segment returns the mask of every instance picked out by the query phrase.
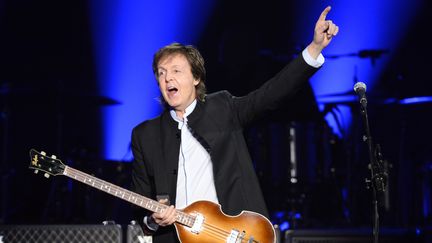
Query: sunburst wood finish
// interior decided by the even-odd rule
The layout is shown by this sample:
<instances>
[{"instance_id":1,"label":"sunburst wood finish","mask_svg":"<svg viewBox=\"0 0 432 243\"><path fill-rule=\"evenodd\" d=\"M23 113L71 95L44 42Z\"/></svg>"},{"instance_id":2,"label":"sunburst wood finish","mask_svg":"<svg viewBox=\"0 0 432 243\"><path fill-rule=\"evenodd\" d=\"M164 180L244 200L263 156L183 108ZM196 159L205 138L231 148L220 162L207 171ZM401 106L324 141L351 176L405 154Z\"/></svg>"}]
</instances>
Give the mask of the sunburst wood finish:
<instances>
[{"instance_id":1,"label":"sunburst wood finish","mask_svg":"<svg viewBox=\"0 0 432 243\"><path fill-rule=\"evenodd\" d=\"M178 223L175 224L178 236L181 241L185 243L223 242L249 242L274 243L276 241L274 228L269 220L260 214L249 211L244 211L240 214L236 216L230 216L222 213L220 205L207 201L199 201L190 205L183 210L182 211L190 215L194 215L197 213L203 214L205 218L202 226L202 230L197 234L190 232L190 227L184 226ZM233 230L239 232L240 234L244 232L244 236L243 239L231 239L231 241L228 238Z\"/></svg>"}]
</instances>

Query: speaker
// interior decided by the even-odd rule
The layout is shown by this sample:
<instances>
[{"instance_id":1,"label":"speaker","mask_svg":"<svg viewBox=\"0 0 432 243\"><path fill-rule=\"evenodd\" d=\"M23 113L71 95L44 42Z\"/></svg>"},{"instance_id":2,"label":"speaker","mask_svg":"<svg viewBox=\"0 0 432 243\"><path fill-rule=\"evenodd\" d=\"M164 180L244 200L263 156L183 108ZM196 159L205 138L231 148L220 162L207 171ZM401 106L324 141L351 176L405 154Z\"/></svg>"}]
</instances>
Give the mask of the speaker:
<instances>
[{"instance_id":1,"label":"speaker","mask_svg":"<svg viewBox=\"0 0 432 243\"><path fill-rule=\"evenodd\" d=\"M369 243L373 242L373 236L371 230L356 229L350 230L346 229L340 230L325 230L321 229L319 230L288 230L285 232L284 243ZM412 243L421 242L420 240L414 233L407 230L399 229L392 229L390 230L380 231L379 236L379 243L405 243L409 242Z\"/></svg>"},{"instance_id":2,"label":"speaker","mask_svg":"<svg viewBox=\"0 0 432 243\"><path fill-rule=\"evenodd\" d=\"M49 243L53 242L66 243L122 243L122 230L120 225L2 225L0 228L0 243Z\"/></svg>"},{"instance_id":3,"label":"speaker","mask_svg":"<svg viewBox=\"0 0 432 243\"><path fill-rule=\"evenodd\" d=\"M152 243L152 236L146 236L143 231L140 225L135 222L137 221L132 221L131 224L128 225L127 230L127 243Z\"/></svg>"}]
</instances>

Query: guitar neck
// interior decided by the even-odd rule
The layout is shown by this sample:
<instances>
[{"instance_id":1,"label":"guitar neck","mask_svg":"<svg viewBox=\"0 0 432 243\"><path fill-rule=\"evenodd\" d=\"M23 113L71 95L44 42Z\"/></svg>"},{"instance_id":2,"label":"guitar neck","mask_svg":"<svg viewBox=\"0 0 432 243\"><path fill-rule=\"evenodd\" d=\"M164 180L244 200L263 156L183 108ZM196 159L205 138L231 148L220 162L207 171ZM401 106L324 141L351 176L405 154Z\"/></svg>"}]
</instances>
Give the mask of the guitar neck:
<instances>
[{"instance_id":1,"label":"guitar neck","mask_svg":"<svg viewBox=\"0 0 432 243\"><path fill-rule=\"evenodd\" d=\"M83 183L110 194L114 196L146 209L150 211L159 213L166 209L168 206L153 200L131 191L125 189L90 175L68 166L65 166L63 173L63 175ZM177 209L176 222L191 227L195 221L195 217L191 215L185 213Z\"/></svg>"}]
</instances>

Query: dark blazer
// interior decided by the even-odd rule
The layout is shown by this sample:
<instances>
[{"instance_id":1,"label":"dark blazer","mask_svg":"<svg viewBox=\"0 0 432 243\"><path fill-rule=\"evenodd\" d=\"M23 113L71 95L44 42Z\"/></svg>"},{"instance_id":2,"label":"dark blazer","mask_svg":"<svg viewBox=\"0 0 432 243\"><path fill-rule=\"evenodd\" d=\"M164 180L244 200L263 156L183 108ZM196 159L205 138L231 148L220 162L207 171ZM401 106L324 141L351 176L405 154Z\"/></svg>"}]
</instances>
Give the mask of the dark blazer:
<instances>
[{"instance_id":1,"label":"dark blazer","mask_svg":"<svg viewBox=\"0 0 432 243\"><path fill-rule=\"evenodd\" d=\"M208 94L204 102L198 101L195 109L188 117L188 123L197 139L210 154L213 165L214 178L217 195L223 211L227 214L232 215L238 214L243 210L248 210L260 213L268 217L268 213L243 134L243 127L268 110L275 109L284 98L291 96L318 70L306 63L301 54L275 76L256 90L243 97L235 97L226 91ZM154 198L158 195L165 194L169 195L171 204L175 204L178 161L179 157L180 139L177 122L173 120L168 111L165 111L157 118L143 122L134 128L132 134L132 149L134 157L132 176L132 186L133 190L147 197ZM173 236L172 226L167 229L159 229L154 238L154 242L175 242L167 240Z\"/></svg>"}]
</instances>

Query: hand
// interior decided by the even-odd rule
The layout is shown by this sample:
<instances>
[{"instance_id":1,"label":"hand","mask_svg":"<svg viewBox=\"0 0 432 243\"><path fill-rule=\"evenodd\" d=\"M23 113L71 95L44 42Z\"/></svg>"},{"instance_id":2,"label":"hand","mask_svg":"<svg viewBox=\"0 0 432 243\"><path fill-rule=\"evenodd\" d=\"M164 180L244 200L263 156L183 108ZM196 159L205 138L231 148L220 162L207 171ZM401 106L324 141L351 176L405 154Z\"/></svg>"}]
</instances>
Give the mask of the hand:
<instances>
[{"instance_id":1,"label":"hand","mask_svg":"<svg viewBox=\"0 0 432 243\"><path fill-rule=\"evenodd\" d=\"M157 213L153 213L151 216L153 218L154 222L158 224L160 226L165 226L172 225L176 220L176 210L173 205L171 205L161 212ZM165 204L169 201L166 199L158 201L161 203Z\"/></svg>"},{"instance_id":2,"label":"hand","mask_svg":"<svg viewBox=\"0 0 432 243\"><path fill-rule=\"evenodd\" d=\"M329 45L334 36L336 36L340 28L330 20L326 20L327 15L331 9L330 5L324 9L315 25L314 35L313 40L307 48L309 53L312 57L317 58L323 49Z\"/></svg>"}]
</instances>

